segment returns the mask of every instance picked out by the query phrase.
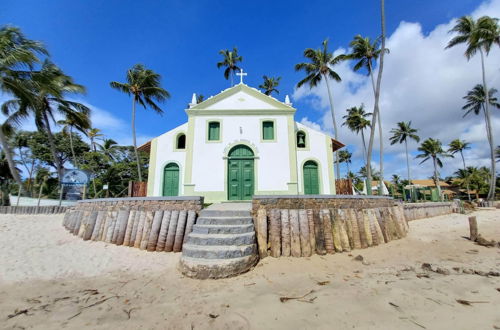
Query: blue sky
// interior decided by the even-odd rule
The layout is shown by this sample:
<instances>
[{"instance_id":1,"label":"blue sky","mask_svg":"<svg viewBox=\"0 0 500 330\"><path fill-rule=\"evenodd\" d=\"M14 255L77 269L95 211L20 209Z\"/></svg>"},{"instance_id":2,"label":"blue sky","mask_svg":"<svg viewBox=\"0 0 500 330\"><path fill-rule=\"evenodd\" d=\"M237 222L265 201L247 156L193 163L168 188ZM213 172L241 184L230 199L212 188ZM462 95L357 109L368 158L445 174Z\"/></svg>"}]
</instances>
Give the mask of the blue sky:
<instances>
[{"instance_id":1,"label":"blue sky","mask_svg":"<svg viewBox=\"0 0 500 330\"><path fill-rule=\"evenodd\" d=\"M215 67L220 58L218 50L237 46L244 59L242 66L249 74L244 82L256 88L261 82L263 75L282 76L279 99L290 93L297 110L297 121L305 118L322 129L328 130L329 124L324 120L326 110L320 90L310 95L294 92L294 86L303 74L294 72L293 65L302 60L302 51L308 47L318 47L325 37L329 37L332 50L346 46L356 33L376 37L379 32L379 1L239 1L37 1L3 0L0 12L0 24L11 24L20 27L30 38L43 41L51 53L53 60L77 81L87 87L88 93L81 99L101 111L94 123L94 127L101 128L112 138L116 134L123 141L129 141L127 132L131 105L130 98L108 87L111 80L124 81L126 70L136 63L142 63L161 74L164 86L173 96L163 106L166 115L160 117L149 111L139 111L138 132L143 140L160 134L186 121L185 108L194 91L209 97L230 86L223 77L223 71ZM387 0L386 5L388 37L400 29L402 21L419 23L424 38L432 33L439 24L446 24L453 18L468 14L477 9L481 2L470 0L442 0L402 1ZM397 154L388 154L389 161L397 158ZM111 132L115 125L120 127ZM357 150L353 142L352 150Z\"/></svg>"}]
</instances>

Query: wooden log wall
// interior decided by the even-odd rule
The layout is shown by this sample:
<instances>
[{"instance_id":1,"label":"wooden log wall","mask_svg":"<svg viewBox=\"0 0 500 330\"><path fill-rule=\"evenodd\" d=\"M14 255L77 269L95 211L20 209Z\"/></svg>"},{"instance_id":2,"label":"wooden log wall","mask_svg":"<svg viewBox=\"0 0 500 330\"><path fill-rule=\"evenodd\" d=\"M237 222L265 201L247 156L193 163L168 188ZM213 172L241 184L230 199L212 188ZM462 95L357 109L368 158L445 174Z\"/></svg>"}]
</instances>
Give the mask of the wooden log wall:
<instances>
[{"instance_id":1,"label":"wooden log wall","mask_svg":"<svg viewBox=\"0 0 500 330\"><path fill-rule=\"evenodd\" d=\"M412 203L404 204L401 209L405 216L408 221L426 218L449 214L454 212L458 212L459 206L456 202L428 202L426 203Z\"/></svg>"},{"instance_id":2,"label":"wooden log wall","mask_svg":"<svg viewBox=\"0 0 500 330\"><path fill-rule=\"evenodd\" d=\"M58 214L66 212L66 210L69 208L65 206L8 206L0 206L0 214Z\"/></svg>"},{"instance_id":3,"label":"wooden log wall","mask_svg":"<svg viewBox=\"0 0 500 330\"><path fill-rule=\"evenodd\" d=\"M283 256L302 257L308 257L314 254L323 255L349 251L374 246L405 237L409 228L401 205L366 209L322 209L318 210L310 209L268 209L262 208L257 211L256 227L260 258L268 256L277 257Z\"/></svg>"}]
</instances>

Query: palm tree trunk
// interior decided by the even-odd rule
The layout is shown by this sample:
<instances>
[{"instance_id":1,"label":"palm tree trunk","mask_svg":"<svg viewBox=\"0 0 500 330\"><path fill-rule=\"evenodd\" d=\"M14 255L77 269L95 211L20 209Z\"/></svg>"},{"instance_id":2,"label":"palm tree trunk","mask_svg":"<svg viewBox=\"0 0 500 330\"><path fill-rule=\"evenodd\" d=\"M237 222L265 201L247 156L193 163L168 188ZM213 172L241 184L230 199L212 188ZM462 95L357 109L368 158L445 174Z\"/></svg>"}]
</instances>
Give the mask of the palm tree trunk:
<instances>
[{"instance_id":1,"label":"palm tree trunk","mask_svg":"<svg viewBox=\"0 0 500 330\"><path fill-rule=\"evenodd\" d=\"M435 182L436 186L438 190L439 199L442 201L442 194L440 184L440 182L437 169L437 162L435 157L433 157L434 172Z\"/></svg>"},{"instance_id":2,"label":"palm tree trunk","mask_svg":"<svg viewBox=\"0 0 500 330\"><path fill-rule=\"evenodd\" d=\"M467 184L466 189L467 187L467 192L469 203L471 200L469 184L469 180L467 178ZM466 172L466 166L465 161L462 150L460 150L460 152L463 163L464 172Z\"/></svg>"},{"instance_id":3,"label":"palm tree trunk","mask_svg":"<svg viewBox=\"0 0 500 330\"><path fill-rule=\"evenodd\" d=\"M62 167L60 162L57 156L56 147L53 135L52 134L49 120L47 115L44 111L43 117L45 126L46 126L48 140L49 142L49 147L55 164L59 182L60 187L62 184Z\"/></svg>"},{"instance_id":4,"label":"palm tree trunk","mask_svg":"<svg viewBox=\"0 0 500 330\"><path fill-rule=\"evenodd\" d=\"M335 138L338 142L338 133L337 126L334 109L332 93L331 92L329 82L327 77L324 73L323 76L326 83L329 99L334 129L334 134ZM335 152L335 169L336 173L335 174L335 178L340 178L339 158L338 153L339 152Z\"/></svg>"},{"instance_id":5,"label":"palm tree trunk","mask_svg":"<svg viewBox=\"0 0 500 330\"><path fill-rule=\"evenodd\" d=\"M0 125L0 143L5 154L9 168L10 171L15 181L22 191L23 189L22 181L16 166L15 168L15 163L12 156L12 152L8 144L6 136L4 134L3 129L3 125Z\"/></svg>"},{"instance_id":6,"label":"palm tree trunk","mask_svg":"<svg viewBox=\"0 0 500 330\"><path fill-rule=\"evenodd\" d=\"M69 134L70 146L72 154L73 159L73 163L76 168L78 168L78 164L76 158L73 144L72 133L72 127L70 126L69 130Z\"/></svg>"},{"instance_id":7,"label":"palm tree trunk","mask_svg":"<svg viewBox=\"0 0 500 330\"><path fill-rule=\"evenodd\" d=\"M405 138L406 159L407 163L407 172L409 185L412 185L411 178L411 172L409 162L409 155L408 150L407 141Z\"/></svg>"},{"instance_id":8,"label":"palm tree trunk","mask_svg":"<svg viewBox=\"0 0 500 330\"><path fill-rule=\"evenodd\" d=\"M361 133L363 148L363 157L365 164L366 166L367 164L366 160L367 158L367 154L366 143L364 133L364 128L363 130L362 128Z\"/></svg>"},{"instance_id":9,"label":"palm tree trunk","mask_svg":"<svg viewBox=\"0 0 500 330\"><path fill-rule=\"evenodd\" d=\"M133 97L132 112L132 119L131 124L132 128L133 140L134 149L136 158L139 182L142 182L142 178L140 160L137 147L136 138L135 122L136 110L136 102L135 97Z\"/></svg>"},{"instance_id":10,"label":"palm tree trunk","mask_svg":"<svg viewBox=\"0 0 500 330\"><path fill-rule=\"evenodd\" d=\"M490 185L487 200L494 200L495 196L496 180L496 171L495 150L494 137L492 133L491 120L489 108L489 95L487 86L486 81L486 77L484 61L484 54L481 46L479 49L481 57L482 77L485 96L485 113L487 125L487 130L489 134L491 165Z\"/></svg>"}]
</instances>

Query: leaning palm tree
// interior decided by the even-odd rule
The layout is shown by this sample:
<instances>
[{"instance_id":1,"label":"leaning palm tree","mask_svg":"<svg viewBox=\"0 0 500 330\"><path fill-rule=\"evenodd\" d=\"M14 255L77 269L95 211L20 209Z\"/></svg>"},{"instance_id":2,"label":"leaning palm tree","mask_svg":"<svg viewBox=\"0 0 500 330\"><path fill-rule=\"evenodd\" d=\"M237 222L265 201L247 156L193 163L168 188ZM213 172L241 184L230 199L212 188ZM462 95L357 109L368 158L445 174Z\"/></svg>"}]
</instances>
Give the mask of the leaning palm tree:
<instances>
[{"instance_id":1,"label":"leaning palm tree","mask_svg":"<svg viewBox=\"0 0 500 330\"><path fill-rule=\"evenodd\" d=\"M349 165L352 161L351 159L352 157L352 153L347 150L340 150L339 153L339 160L341 163L345 163L347 168L347 172L345 173L349 173L350 172Z\"/></svg>"},{"instance_id":2,"label":"leaning palm tree","mask_svg":"<svg viewBox=\"0 0 500 330\"><path fill-rule=\"evenodd\" d=\"M142 105L146 110L148 106L151 108L157 113L161 115L164 111L154 102L163 102L170 97L169 92L161 87L161 76L152 70L146 68L141 64L137 64L127 71L126 83L122 83L114 81L110 83L111 87L132 96L132 118L131 122L132 128L133 142L136 158L139 181L142 181L142 177L140 160L137 148L135 124L136 110L136 103Z\"/></svg>"},{"instance_id":3,"label":"leaning palm tree","mask_svg":"<svg viewBox=\"0 0 500 330\"><path fill-rule=\"evenodd\" d=\"M23 99L26 101L30 98L31 94L26 91L24 80L30 78L30 71L23 71L32 69L34 64L40 62L38 55L49 55L42 43L28 39L24 35L19 28L9 26L5 26L0 29L0 92L8 97L13 96L16 100ZM12 151L9 145L5 134L10 131L11 126L15 126L18 123L7 120L0 124L0 143L13 178L22 190L22 181L13 158ZM14 109L9 112L9 105L5 103L2 107L4 114L10 115Z\"/></svg>"},{"instance_id":4,"label":"leaning palm tree","mask_svg":"<svg viewBox=\"0 0 500 330\"><path fill-rule=\"evenodd\" d=\"M117 149L118 145L117 142L112 139L104 139L102 145L99 146L103 154L111 160L114 161L115 159L115 153Z\"/></svg>"},{"instance_id":5,"label":"leaning palm tree","mask_svg":"<svg viewBox=\"0 0 500 330\"><path fill-rule=\"evenodd\" d=\"M463 153L464 150L470 149L470 143L463 141L459 139L454 139L456 140L451 141L449 145L448 152L452 155L457 154L455 153L460 153L463 163L463 167L464 171L466 169L466 165ZM467 192L469 201L471 201L469 185L467 181L466 189L467 187Z\"/></svg>"},{"instance_id":6,"label":"leaning palm tree","mask_svg":"<svg viewBox=\"0 0 500 330\"><path fill-rule=\"evenodd\" d=\"M86 135L86 130L90 128L91 125L89 116L79 112L71 112L66 114L66 119L57 121L57 125L62 125L62 131L69 136L70 145L72 156L73 161L73 165L78 169L79 165L75 154L73 142L73 129L75 129Z\"/></svg>"},{"instance_id":7,"label":"leaning palm tree","mask_svg":"<svg viewBox=\"0 0 500 330\"><path fill-rule=\"evenodd\" d=\"M103 139L104 134L102 134L100 129L96 128L89 128L86 132L87 137L90 139L90 145L94 152L97 152L97 148L98 146L101 147L101 145L95 140L102 139Z\"/></svg>"},{"instance_id":8,"label":"leaning palm tree","mask_svg":"<svg viewBox=\"0 0 500 330\"><path fill-rule=\"evenodd\" d=\"M398 122L397 127L391 130L392 135L390 138L391 145L398 143L405 143L406 156L407 166L407 174L408 180L411 184L411 173L409 161L408 142L408 138L418 142L420 141L420 137L416 134L418 130L411 127L411 121L407 122Z\"/></svg>"},{"instance_id":9,"label":"leaning palm tree","mask_svg":"<svg viewBox=\"0 0 500 330\"><path fill-rule=\"evenodd\" d=\"M235 72L240 71L240 67L237 66L237 63L243 60L242 56L238 55L238 51L237 47L233 47L233 50L231 51L227 49L219 51L219 54L223 56L223 60L217 63L217 68L226 67L224 72L224 76L226 80L230 79L231 85L232 87L234 84L234 76Z\"/></svg>"},{"instance_id":10,"label":"leaning palm tree","mask_svg":"<svg viewBox=\"0 0 500 330\"><path fill-rule=\"evenodd\" d=\"M347 126L351 131L357 133L355 134L361 133L361 136L363 148L363 157L366 164L366 152L367 154L366 143L364 134L364 130L371 126L371 122L367 118L373 114L369 113L364 110L364 103L359 107L354 107L347 109L347 115L344 115L343 118L345 120L342 126Z\"/></svg>"},{"instance_id":11,"label":"leaning palm tree","mask_svg":"<svg viewBox=\"0 0 500 330\"><path fill-rule=\"evenodd\" d=\"M496 44L500 47L500 29L498 25L498 19L487 16L482 16L476 20L469 16L463 16L457 20L456 25L449 31L457 34L449 42L446 48L450 48L460 44L466 44L467 46L465 53L466 58L469 60L478 52L480 53L482 74L482 79L485 98L484 109L487 126L487 130L490 144L490 156L491 160L490 177L490 188L488 194L488 199L494 199L496 182L496 175L494 153L494 138L490 112L489 108L490 104L489 99L489 94L486 82L486 74L484 62L484 57L488 55L493 45Z\"/></svg>"},{"instance_id":12,"label":"leaning palm tree","mask_svg":"<svg viewBox=\"0 0 500 330\"><path fill-rule=\"evenodd\" d=\"M298 88L306 84L308 84L310 88L316 87L324 79L327 88L331 112L335 139L338 140L338 132L334 109L332 92L330 86L330 78L340 83L341 77L331 68L345 58L345 55L334 56L334 54L328 50L328 39L325 39L322 43L322 47L318 49L307 48L302 55L309 61L307 62L295 64L295 70L300 71L304 70L307 76L296 84ZM336 177L340 178L339 157L337 151L335 163L336 167Z\"/></svg>"},{"instance_id":13,"label":"leaning palm tree","mask_svg":"<svg viewBox=\"0 0 500 330\"><path fill-rule=\"evenodd\" d=\"M444 150L443 150L441 141L437 139L429 138L422 142L422 143L418 149L421 153L416 156L416 158L424 158L420 163L421 164L432 158L434 170L434 177L435 183L437 187L440 198L442 201L442 193L440 185L440 181L438 173L438 167L442 168L443 164L442 163L441 158L451 156Z\"/></svg>"},{"instance_id":14,"label":"leaning palm tree","mask_svg":"<svg viewBox=\"0 0 500 330\"><path fill-rule=\"evenodd\" d=\"M279 95L279 91L276 88L279 84L281 77L273 78L275 77L269 77L265 75L263 77L263 83L258 87L264 91L264 94L269 96L274 92Z\"/></svg>"}]
</instances>

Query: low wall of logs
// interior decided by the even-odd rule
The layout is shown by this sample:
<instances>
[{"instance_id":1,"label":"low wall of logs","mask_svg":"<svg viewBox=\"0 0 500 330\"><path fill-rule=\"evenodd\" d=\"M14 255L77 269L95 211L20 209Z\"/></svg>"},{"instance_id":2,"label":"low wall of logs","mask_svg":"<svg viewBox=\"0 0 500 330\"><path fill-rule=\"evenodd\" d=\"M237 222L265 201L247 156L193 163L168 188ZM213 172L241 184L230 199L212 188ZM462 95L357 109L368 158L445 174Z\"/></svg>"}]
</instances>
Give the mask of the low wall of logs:
<instances>
[{"instance_id":1,"label":"low wall of logs","mask_svg":"<svg viewBox=\"0 0 500 330\"><path fill-rule=\"evenodd\" d=\"M203 208L203 197L165 197L159 198L138 198L108 199L102 200L87 200L79 202L75 207L66 212L63 222L64 227L73 234L85 240L102 241L118 245L128 246L150 251L181 252L183 244L196 221L197 213Z\"/></svg>"},{"instance_id":2,"label":"low wall of logs","mask_svg":"<svg viewBox=\"0 0 500 330\"><path fill-rule=\"evenodd\" d=\"M0 214L58 214L66 212L66 210L69 208L65 206L0 206Z\"/></svg>"},{"instance_id":3,"label":"low wall of logs","mask_svg":"<svg viewBox=\"0 0 500 330\"><path fill-rule=\"evenodd\" d=\"M458 212L459 206L456 202L427 202L425 203L412 203L404 204L404 212L406 220L408 221L426 218L442 215L450 214L454 212Z\"/></svg>"},{"instance_id":4,"label":"low wall of logs","mask_svg":"<svg viewBox=\"0 0 500 330\"><path fill-rule=\"evenodd\" d=\"M404 215L404 210L402 204L396 204L392 198L370 197L346 197L324 198L298 196L274 197L268 196L254 201L253 210L260 258L268 256L277 257L283 256L302 257L308 257L314 254L324 255L328 253L343 252L374 246L405 237L408 231L408 225ZM295 206L305 206L300 208Z\"/></svg>"}]
</instances>

